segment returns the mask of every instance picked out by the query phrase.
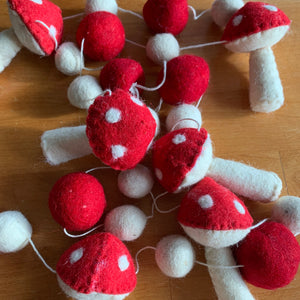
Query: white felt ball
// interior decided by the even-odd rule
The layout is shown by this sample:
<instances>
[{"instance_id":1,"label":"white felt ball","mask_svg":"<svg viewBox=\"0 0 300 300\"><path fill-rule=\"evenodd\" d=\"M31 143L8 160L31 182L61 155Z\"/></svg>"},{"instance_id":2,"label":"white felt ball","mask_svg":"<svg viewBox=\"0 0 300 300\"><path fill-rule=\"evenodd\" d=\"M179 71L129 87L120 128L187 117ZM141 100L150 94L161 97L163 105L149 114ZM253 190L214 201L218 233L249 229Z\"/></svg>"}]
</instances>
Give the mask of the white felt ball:
<instances>
[{"instance_id":1,"label":"white felt ball","mask_svg":"<svg viewBox=\"0 0 300 300\"><path fill-rule=\"evenodd\" d=\"M103 92L97 80L94 76L88 75L84 75L86 76L79 76L74 79L70 85L68 89L68 98L71 104L76 107L84 109L88 109L93 102L94 102L95 98L103 93Z\"/></svg>"},{"instance_id":2,"label":"white felt ball","mask_svg":"<svg viewBox=\"0 0 300 300\"><path fill-rule=\"evenodd\" d=\"M0 252L5 253L15 252L22 249L27 245L30 238L32 234L32 228L30 224L24 216L23 214L17 211L7 211L0 213Z\"/></svg>"},{"instance_id":3,"label":"white felt ball","mask_svg":"<svg viewBox=\"0 0 300 300\"><path fill-rule=\"evenodd\" d=\"M149 194L153 186L154 182L152 174L150 170L146 167L142 165L138 164L134 169L131 169L120 172L118 176L118 186L121 193L130 198L141 198Z\"/></svg>"},{"instance_id":4,"label":"white felt ball","mask_svg":"<svg viewBox=\"0 0 300 300\"><path fill-rule=\"evenodd\" d=\"M76 45L74 43L70 42L66 42L62 44L61 44L57 51L55 55L55 64L57 69L61 72L66 75L71 76L78 74L79 74L83 66L83 62L81 62L80 55L80 51Z\"/></svg>"},{"instance_id":5,"label":"white felt ball","mask_svg":"<svg viewBox=\"0 0 300 300\"><path fill-rule=\"evenodd\" d=\"M124 205L116 208L109 212L106 217L105 222L105 231L111 233L123 241L132 241L138 238L142 233L145 227L147 220L147 218L143 212L138 208L132 205Z\"/></svg>"},{"instance_id":6,"label":"white felt ball","mask_svg":"<svg viewBox=\"0 0 300 300\"><path fill-rule=\"evenodd\" d=\"M195 259L195 255L194 250L189 240L182 236L178 235L170 235L160 240L156 247L155 256L156 262L161 271L166 275L170 277L176 278L180 278L186 276L190 272L194 265Z\"/></svg>"},{"instance_id":7,"label":"white felt ball","mask_svg":"<svg viewBox=\"0 0 300 300\"><path fill-rule=\"evenodd\" d=\"M162 34L157 34L149 39L146 46L146 52L148 57L154 62L160 65L163 65L164 61L168 61L180 55L180 48L178 43L176 39L172 34L166 33L160 33Z\"/></svg>"},{"instance_id":8,"label":"white felt ball","mask_svg":"<svg viewBox=\"0 0 300 300\"><path fill-rule=\"evenodd\" d=\"M184 104L176 106L170 110L166 119L166 126L168 131L175 130L183 128L196 128L201 127L202 123L202 118L199 109L192 105ZM184 119L191 119L189 120L182 120ZM175 124L177 126L174 128Z\"/></svg>"},{"instance_id":9,"label":"white felt ball","mask_svg":"<svg viewBox=\"0 0 300 300\"><path fill-rule=\"evenodd\" d=\"M85 10L86 14L87 14L98 11L106 11L111 13L117 15L118 10L118 6L115 0L87 0L86 3Z\"/></svg>"},{"instance_id":10,"label":"white felt ball","mask_svg":"<svg viewBox=\"0 0 300 300\"><path fill-rule=\"evenodd\" d=\"M154 119L155 119L156 125L155 138L160 132L160 120L158 115L154 110L149 107L148 107Z\"/></svg>"},{"instance_id":11,"label":"white felt ball","mask_svg":"<svg viewBox=\"0 0 300 300\"><path fill-rule=\"evenodd\" d=\"M291 232L295 235L299 234L300 232L300 199L299 197L289 196L283 196L276 201L273 207L272 220L281 223L291 230Z\"/></svg>"}]
</instances>

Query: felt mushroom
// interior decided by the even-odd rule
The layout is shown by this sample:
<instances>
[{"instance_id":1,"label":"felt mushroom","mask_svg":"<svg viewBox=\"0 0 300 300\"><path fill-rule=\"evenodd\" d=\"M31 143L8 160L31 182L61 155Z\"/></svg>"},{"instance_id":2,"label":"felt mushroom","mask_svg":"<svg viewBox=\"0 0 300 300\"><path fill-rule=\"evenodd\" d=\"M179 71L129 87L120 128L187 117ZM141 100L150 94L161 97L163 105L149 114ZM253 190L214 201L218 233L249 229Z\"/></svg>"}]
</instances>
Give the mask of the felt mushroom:
<instances>
[{"instance_id":1,"label":"felt mushroom","mask_svg":"<svg viewBox=\"0 0 300 300\"><path fill-rule=\"evenodd\" d=\"M0 33L0 43L3 44L0 50L0 72L7 66L21 48L23 46L38 55L43 56L51 55L57 48L61 41L63 28L63 22L60 8L48 0L30 0L26 1L20 0L8 0L8 6L9 14L13 30L9 29Z\"/></svg>"},{"instance_id":2,"label":"felt mushroom","mask_svg":"<svg viewBox=\"0 0 300 300\"><path fill-rule=\"evenodd\" d=\"M80 241L74 244L67 250L63 254L58 261L56 269L58 282L63 291L70 297L77 299L121 300L128 296L134 289L136 285L136 277L135 270L132 258L125 245L118 239L110 233L98 233L87 237Z\"/></svg>"},{"instance_id":3,"label":"felt mushroom","mask_svg":"<svg viewBox=\"0 0 300 300\"><path fill-rule=\"evenodd\" d=\"M167 70L166 79L159 91L161 97L163 101L171 105L188 104L199 101L207 89L209 80L209 69L208 65L204 59L198 56L192 55L181 55L170 60L167 64ZM163 74L164 70L162 69L158 76L157 82L162 82Z\"/></svg>"},{"instance_id":4,"label":"felt mushroom","mask_svg":"<svg viewBox=\"0 0 300 300\"><path fill-rule=\"evenodd\" d=\"M271 112L277 110L283 105L284 97L282 86L274 56L271 47L282 39L289 30L291 21L281 10L274 6L261 2L248 2L233 15L226 26L221 40L225 42L225 47L231 51L236 52L250 52L249 71L249 83L250 81L249 91L250 105L252 110L258 112Z\"/></svg>"},{"instance_id":5,"label":"felt mushroom","mask_svg":"<svg viewBox=\"0 0 300 300\"><path fill-rule=\"evenodd\" d=\"M156 132L157 126L156 120L153 114L141 100L133 96L128 92L117 88L114 92L108 92L103 96L97 97L94 103L89 109L87 120L87 127L82 126L70 128L63 128L52 131L45 132L42 136L42 144L43 152L49 163L54 164L58 164L84 155L93 152L104 163L117 170L124 170L134 168L145 155L153 140ZM72 131L73 135L68 137L68 131ZM67 140L64 144L64 136ZM72 148L72 139L74 142ZM83 132L86 127L86 132Z\"/></svg>"},{"instance_id":6,"label":"felt mushroom","mask_svg":"<svg viewBox=\"0 0 300 300\"><path fill-rule=\"evenodd\" d=\"M253 220L246 207L242 201L235 195L227 189L216 183L213 179L206 177L190 190L183 199L180 206L177 218L178 221L187 235L205 247L206 256L208 265L219 266L220 268L209 267L209 271L211 275L218 297L223 300L238 299L248 300L254 299L240 275L238 270L234 268L230 269L226 267L235 265L229 246L233 245L243 239L250 231Z\"/></svg>"},{"instance_id":7,"label":"felt mushroom","mask_svg":"<svg viewBox=\"0 0 300 300\"><path fill-rule=\"evenodd\" d=\"M169 192L176 192L181 190L198 182L206 176L213 178L219 183L228 188L233 192L251 199L263 202L273 201L277 199L281 191L282 183L280 179L275 173L257 169L241 163L219 158L213 158L212 143L208 133L203 127L199 130L192 128L183 128L170 132L162 137L154 143L152 153L154 172L161 185Z\"/></svg>"}]
</instances>

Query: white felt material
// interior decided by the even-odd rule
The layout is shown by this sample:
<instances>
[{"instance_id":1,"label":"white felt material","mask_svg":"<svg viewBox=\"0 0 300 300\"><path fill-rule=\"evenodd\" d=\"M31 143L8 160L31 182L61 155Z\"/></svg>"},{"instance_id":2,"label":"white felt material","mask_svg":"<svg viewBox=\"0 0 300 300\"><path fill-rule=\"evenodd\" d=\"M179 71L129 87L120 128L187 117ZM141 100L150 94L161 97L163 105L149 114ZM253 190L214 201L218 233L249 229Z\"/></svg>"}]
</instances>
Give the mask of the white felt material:
<instances>
[{"instance_id":1,"label":"white felt material","mask_svg":"<svg viewBox=\"0 0 300 300\"><path fill-rule=\"evenodd\" d=\"M164 61L168 61L180 55L180 48L176 38L171 34L169 33L160 33L162 34L157 34L149 39L146 46L146 51L147 55L152 61L156 63L156 64L163 65Z\"/></svg>"},{"instance_id":2,"label":"white felt material","mask_svg":"<svg viewBox=\"0 0 300 300\"><path fill-rule=\"evenodd\" d=\"M202 123L202 119L201 114L198 108L192 105L187 104L183 104L174 107L170 110L167 116L166 121L166 126L168 131L175 130L183 128L194 128L198 129L198 127L201 127ZM182 120L188 118L193 120Z\"/></svg>"},{"instance_id":3,"label":"white felt material","mask_svg":"<svg viewBox=\"0 0 300 300\"><path fill-rule=\"evenodd\" d=\"M154 180L151 171L146 167L142 165L138 164L134 169L127 170L119 172L118 179L118 186L121 193L130 198L141 198L145 196L151 192L154 182Z\"/></svg>"},{"instance_id":4,"label":"white felt material","mask_svg":"<svg viewBox=\"0 0 300 300\"><path fill-rule=\"evenodd\" d=\"M22 46L15 34L12 28L4 30L0 34L0 73L9 65L12 60L20 50Z\"/></svg>"},{"instance_id":5,"label":"white felt material","mask_svg":"<svg viewBox=\"0 0 300 300\"><path fill-rule=\"evenodd\" d=\"M30 224L23 214L18 211L7 211L0 213L0 252L5 253L15 252L20 250L27 245L32 234L32 228Z\"/></svg>"},{"instance_id":6,"label":"white felt material","mask_svg":"<svg viewBox=\"0 0 300 300\"><path fill-rule=\"evenodd\" d=\"M94 102L95 98L102 94L103 92L102 88L100 86L96 77L89 75L85 75L83 76L79 76L74 79L71 83L68 89L67 93L69 102L74 106L83 109L88 109L93 102Z\"/></svg>"},{"instance_id":7,"label":"white felt material","mask_svg":"<svg viewBox=\"0 0 300 300\"><path fill-rule=\"evenodd\" d=\"M289 30L289 25L277 27L253 34L249 36L244 37L225 44L225 47L231 51L236 52L249 52L266 47L271 47L282 39Z\"/></svg>"},{"instance_id":8,"label":"white felt material","mask_svg":"<svg viewBox=\"0 0 300 300\"><path fill-rule=\"evenodd\" d=\"M155 119L156 125L155 138L160 132L160 120L158 115L154 110L149 107L148 108L150 111L154 119Z\"/></svg>"},{"instance_id":9,"label":"white felt material","mask_svg":"<svg viewBox=\"0 0 300 300\"><path fill-rule=\"evenodd\" d=\"M291 230L291 231L294 235L298 235L300 232L300 199L299 197L291 196L283 196L277 201L275 203L273 207L272 218L275 221L281 223Z\"/></svg>"},{"instance_id":10,"label":"white felt material","mask_svg":"<svg viewBox=\"0 0 300 300\"><path fill-rule=\"evenodd\" d=\"M283 105L284 101L284 96L283 89L280 78L275 59L273 52L271 48L267 47L262 49L257 50L250 53L249 68L249 91L250 105L252 110L258 112L263 112L268 113L274 111L278 109Z\"/></svg>"},{"instance_id":11,"label":"white felt material","mask_svg":"<svg viewBox=\"0 0 300 300\"><path fill-rule=\"evenodd\" d=\"M217 295L219 300L253 300L255 299L250 292L246 284L242 278L238 268L225 268L227 269L209 267L208 269ZM234 259L230 248L223 248L217 249L206 247L205 249L205 253L207 264L211 265L224 266L233 266L237 264Z\"/></svg>"},{"instance_id":12,"label":"white felt material","mask_svg":"<svg viewBox=\"0 0 300 300\"><path fill-rule=\"evenodd\" d=\"M41 138L41 145L43 153L49 164L54 165L58 165L62 163L91 154L93 152L86 135L86 127L84 124L83 126L58 128L44 132Z\"/></svg>"},{"instance_id":13,"label":"white felt material","mask_svg":"<svg viewBox=\"0 0 300 300\"><path fill-rule=\"evenodd\" d=\"M242 7L244 6L244 2L241 0L215 0L212 5L211 10L211 15L213 20L217 25L221 27L225 27L228 22L231 18L234 13Z\"/></svg>"},{"instance_id":14,"label":"white felt material","mask_svg":"<svg viewBox=\"0 0 300 300\"><path fill-rule=\"evenodd\" d=\"M58 284L65 294L70 297L77 300L121 300L125 298L129 295L129 293L125 294L115 295L106 294L93 292L88 294L80 293L73 289L63 282L61 278L57 275Z\"/></svg>"},{"instance_id":15,"label":"white felt material","mask_svg":"<svg viewBox=\"0 0 300 300\"><path fill-rule=\"evenodd\" d=\"M187 174L185 178L179 187L177 191L178 192L182 189L186 187L190 186L198 182L205 177L206 173L210 166L213 159L213 152L211 140L209 134L205 142L202 147L202 151L195 164L193 168Z\"/></svg>"},{"instance_id":16,"label":"white felt material","mask_svg":"<svg viewBox=\"0 0 300 300\"><path fill-rule=\"evenodd\" d=\"M59 46L55 55L55 64L57 69L61 72L66 75L71 76L79 74L81 70L83 67L83 63L80 58L80 51L75 43L71 42L65 42Z\"/></svg>"},{"instance_id":17,"label":"white felt material","mask_svg":"<svg viewBox=\"0 0 300 300\"><path fill-rule=\"evenodd\" d=\"M182 236L178 235L170 235L160 240L156 247L155 254L156 263L162 272L167 276L175 278L181 278L186 276L190 272L194 265L195 261L195 253L193 248L189 240Z\"/></svg>"},{"instance_id":18,"label":"white felt material","mask_svg":"<svg viewBox=\"0 0 300 300\"><path fill-rule=\"evenodd\" d=\"M276 173L263 170L257 169L248 165L233 161L219 158L214 158L206 176L211 177L220 184L226 187L234 193L248 198L252 200L263 202L268 202L277 200L281 192L282 186L281 180Z\"/></svg>"},{"instance_id":19,"label":"white felt material","mask_svg":"<svg viewBox=\"0 0 300 300\"><path fill-rule=\"evenodd\" d=\"M45 54L43 50L42 50L37 42L29 31L26 26L20 18L17 13L9 8L9 15L11 22L12 26L17 37L23 46L30 50L32 52L36 54L41 56L45 56Z\"/></svg>"},{"instance_id":20,"label":"white felt material","mask_svg":"<svg viewBox=\"0 0 300 300\"><path fill-rule=\"evenodd\" d=\"M250 232L250 228L246 229L226 230L210 230L190 227L184 225L180 223L183 229L188 236L201 245L216 248L221 248L230 246L235 244L240 241Z\"/></svg>"},{"instance_id":21,"label":"white felt material","mask_svg":"<svg viewBox=\"0 0 300 300\"><path fill-rule=\"evenodd\" d=\"M145 227L147 222L147 218L143 212L138 208L132 205L124 205L115 208L107 214L104 225L105 227L105 231L111 233L123 241L132 241L140 237Z\"/></svg>"},{"instance_id":22,"label":"white felt material","mask_svg":"<svg viewBox=\"0 0 300 300\"><path fill-rule=\"evenodd\" d=\"M118 6L116 1L114 0L88 0L86 1L85 10L86 14L87 14L98 11L106 11L111 13L117 15L118 10Z\"/></svg>"}]
</instances>

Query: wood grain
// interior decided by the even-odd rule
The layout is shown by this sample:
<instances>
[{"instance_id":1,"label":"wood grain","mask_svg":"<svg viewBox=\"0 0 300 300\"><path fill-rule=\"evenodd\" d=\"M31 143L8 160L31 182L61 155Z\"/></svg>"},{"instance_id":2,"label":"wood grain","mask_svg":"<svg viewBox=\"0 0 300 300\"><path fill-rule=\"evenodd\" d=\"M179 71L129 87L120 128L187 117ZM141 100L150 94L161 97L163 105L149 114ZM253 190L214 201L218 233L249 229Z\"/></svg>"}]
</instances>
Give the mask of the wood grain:
<instances>
[{"instance_id":1,"label":"wood grain","mask_svg":"<svg viewBox=\"0 0 300 300\"><path fill-rule=\"evenodd\" d=\"M21 210L33 225L33 240L48 263L54 267L60 256L75 240L66 237L50 215L47 202L49 192L56 179L69 172L85 170L101 165L95 157L90 156L55 167L46 164L39 145L41 134L46 130L64 126L85 124L86 112L73 107L68 103L66 95L67 88L73 78L62 75L55 69L53 57L41 58L23 49L0 76L0 159L1 163L0 178L0 210ZM254 113L249 109L248 92L248 54L233 54L221 46L183 51L205 57L210 66L211 76L209 88L200 106L205 126L213 137L215 156L246 162L256 167L278 172L284 184L282 194L300 196L300 103L299 99L300 65L300 0L275 0L271 3L282 9L293 21L290 33L273 48L284 88L286 103L279 111L269 114ZM57 285L55 276L46 269L29 246L20 252L0 256L0 299L28 300L35 299L67 299ZM152 249L140 254L139 261L141 266L136 289L127 299L202 300L217 299L206 268L197 265L186 278L176 280L165 277L156 266ZM142 237L136 241L127 245L133 255L141 248L147 245L154 246L165 235L182 232L176 221L176 213L165 215L157 214L150 220ZM197 21L193 21L191 13L188 27L177 37L181 46L216 41L221 37L221 30L213 24L209 12ZM149 215L151 210L151 200L149 196L135 202L126 198L117 191L117 172L110 170L93 174L103 183L108 202L108 210L124 203L136 204ZM263 290L249 285L250 290L258 300L300 299L300 271L295 278L287 287L274 291ZM121 12L120 16L128 38L144 45L151 34L141 19ZM148 60L144 50L127 43L120 56L135 58L144 66L147 86L154 86L159 68ZM66 16L82 12L84 5L84 0L55 0ZM271 215L272 204L264 205L245 200L256 222ZM118 6L141 13L145 0L120 0ZM177 206L184 193L164 197L158 204L163 208ZM65 21L65 40L73 40L79 19ZM5 1L0 1L0 29L8 28L10 24ZM199 1L188 1L200 12L210 7L212 1L205 0ZM144 98L149 105L156 106L159 99L158 93L145 93ZM194 244L199 260L204 261L203 247ZM170 107L164 104L160 114L163 121ZM158 194L163 190L156 184L153 193ZM87 65L91 67L100 65L88 61ZM144 162L149 165L150 160L148 156Z\"/></svg>"}]
</instances>

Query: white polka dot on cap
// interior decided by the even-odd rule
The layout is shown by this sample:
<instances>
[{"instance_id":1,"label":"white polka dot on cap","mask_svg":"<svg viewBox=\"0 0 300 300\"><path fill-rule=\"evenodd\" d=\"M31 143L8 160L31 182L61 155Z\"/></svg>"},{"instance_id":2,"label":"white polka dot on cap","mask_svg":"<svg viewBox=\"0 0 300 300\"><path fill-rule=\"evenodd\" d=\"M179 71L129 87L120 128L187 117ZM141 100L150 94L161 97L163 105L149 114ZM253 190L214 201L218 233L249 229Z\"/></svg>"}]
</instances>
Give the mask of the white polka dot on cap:
<instances>
[{"instance_id":1,"label":"white polka dot on cap","mask_svg":"<svg viewBox=\"0 0 300 300\"><path fill-rule=\"evenodd\" d=\"M119 257L118 262L119 269L123 272L123 271L127 270L129 266L129 262L126 255L123 255Z\"/></svg>"},{"instance_id":2,"label":"white polka dot on cap","mask_svg":"<svg viewBox=\"0 0 300 300\"><path fill-rule=\"evenodd\" d=\"M202 196L198 199L198 203L202 209L206 209L211 208L214 204L213 200L210 195L205 195L203 196Z\"/></svg>"},{"instance_id":3,"label":"white polka dot on cap","mask_svg":"<svg viewBox=\"0 0 300 300\"><path fill-rule=\"evenodd\" d=\"M124 155L127 150L127 148L121 145L113 145L112 147L111 145L111 150L113 159L118 159L124 156Z\"/></svg>"},{"instance_id":4,"label":"white polka dot on cap","mask_svg":"<svg viewBox=\"0 0 300 300\"><path fill-rule=\"evenodd\" d=\"M245 214L245 209L242 205L241 203L236 200L234 200L233 202L235 206L235 207L240 214Z\"/></svg>"},{"instance_id":5,"label":"white polka dot on cap","mask_svg":"<svg viewBox=\"0 0 300 300\"><path fill-rule=\"evenodd\" d=\"M119 122L121 119L121 111L119 109L115 108L111 108L106 112L105 116L105 120L109 123L113 124Z\"/></svg>"},{"instance_id":6,"label":"white polka dot on cap","mask_svg":"<svg viewBox=\"0 0 300 300\"><path fill-rule=\"evenodd\" d=\"M233 21L232 21L234 26L236 26L240 25L241 21L242 23L243 15L237 15L239 16L234 17Z\"/></svg>"},{"instance_id":7,"label":"white polka dot on cap","mask_svg":"<svg viewBox=\"0 0 300 300\"><path fill-rule=\"evenodd\" d=\"M73 264L81 259L83 255L83 248L78 248L80 249L77 249L71 253L70 258L70 263Z\"/></svg>"},{"instance_id":8,"label":"white polka dot on cap","mask_svg":"<svg viewBox=\"0 0 300 300\"><path fill-rule=\"evenodd\" d=\"M185 135L181 134L178 134L174 136L172 140L173 143L177 145L178 144L182 143L186 141L186 139Z\"/></svg>"}]
</instances>

